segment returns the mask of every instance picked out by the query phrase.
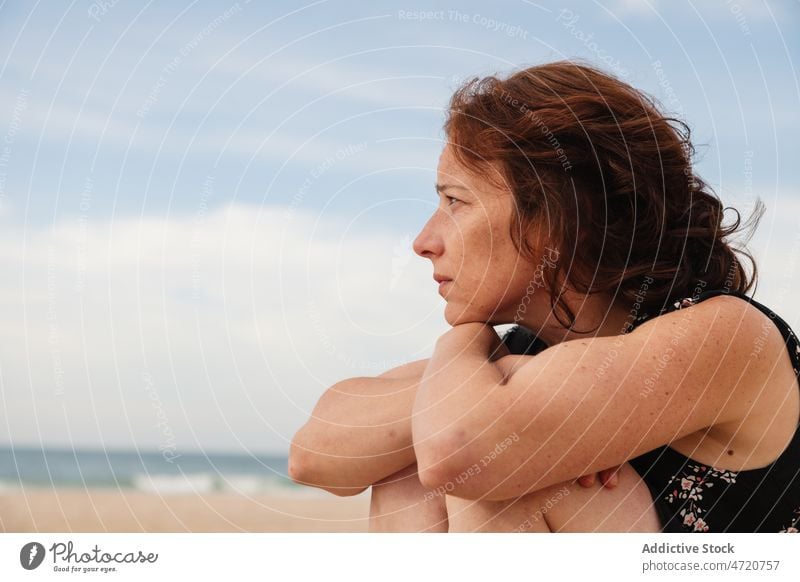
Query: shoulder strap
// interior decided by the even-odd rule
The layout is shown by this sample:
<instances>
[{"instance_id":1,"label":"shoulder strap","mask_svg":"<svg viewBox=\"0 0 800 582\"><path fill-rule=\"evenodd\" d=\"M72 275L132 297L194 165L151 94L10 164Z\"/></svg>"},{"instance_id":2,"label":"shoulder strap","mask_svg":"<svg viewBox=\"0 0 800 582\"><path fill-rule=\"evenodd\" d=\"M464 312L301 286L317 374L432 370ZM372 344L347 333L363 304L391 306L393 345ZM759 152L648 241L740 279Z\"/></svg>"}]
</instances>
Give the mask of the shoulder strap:
<instances>
[{"instance_id":1,"label":"shoulder strap","mask_svg":"<svg viewBox=\"0 0 800 582\"><path fill-rule=\"evenodd\" d=\"M503 337L502 341L512 354L521 355L533 355L537 354L548 347L546 343L530 330L520 325L516 325L507 331Z\"/></svg>"}]
</instances>

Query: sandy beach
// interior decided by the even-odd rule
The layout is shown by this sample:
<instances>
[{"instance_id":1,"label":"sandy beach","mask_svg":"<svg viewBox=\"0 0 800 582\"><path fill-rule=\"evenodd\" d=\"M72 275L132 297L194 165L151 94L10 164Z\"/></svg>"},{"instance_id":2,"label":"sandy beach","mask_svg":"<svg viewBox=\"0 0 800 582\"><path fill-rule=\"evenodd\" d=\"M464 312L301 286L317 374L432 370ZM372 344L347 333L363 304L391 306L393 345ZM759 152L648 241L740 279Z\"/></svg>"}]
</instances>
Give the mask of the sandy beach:
<instances>
[{"instance_id":1,"label":"sandy beach","mask_svg":"<svg viewBox=\"0 0 800 582\"><path fill-rule=\"evenodd\" d=\"M113 532L117 533L160 532L366 532L368 524L369 489L357 496L340 498L324 492L316 492L280 495L240 495L226 492L218 493L162 495L131 490L95 489L41 489L27 488L23 490L0 490L0 532Z\"/></svg>"}]
</instances>

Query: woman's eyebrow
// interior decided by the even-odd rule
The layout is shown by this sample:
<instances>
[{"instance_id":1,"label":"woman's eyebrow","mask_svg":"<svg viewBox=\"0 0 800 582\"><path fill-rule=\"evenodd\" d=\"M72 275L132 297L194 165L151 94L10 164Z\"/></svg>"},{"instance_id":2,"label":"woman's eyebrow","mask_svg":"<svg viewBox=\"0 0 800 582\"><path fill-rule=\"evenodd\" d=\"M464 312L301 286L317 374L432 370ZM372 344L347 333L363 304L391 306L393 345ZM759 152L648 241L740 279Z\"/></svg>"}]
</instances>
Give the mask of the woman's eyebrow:
<instances>
[{"instance_id":1,"label":"woman's eyebrow","mask_svg":"<svg viewBox=\"0 0 800 582\"><path fill-rule=\"evenodd\" d=\"M447 184L438 184L438 182L435 186L436 191L440 193L448 189L457 189L466 191L470 191L467 188L459 185Z\"/></svg>"}]
</instances>

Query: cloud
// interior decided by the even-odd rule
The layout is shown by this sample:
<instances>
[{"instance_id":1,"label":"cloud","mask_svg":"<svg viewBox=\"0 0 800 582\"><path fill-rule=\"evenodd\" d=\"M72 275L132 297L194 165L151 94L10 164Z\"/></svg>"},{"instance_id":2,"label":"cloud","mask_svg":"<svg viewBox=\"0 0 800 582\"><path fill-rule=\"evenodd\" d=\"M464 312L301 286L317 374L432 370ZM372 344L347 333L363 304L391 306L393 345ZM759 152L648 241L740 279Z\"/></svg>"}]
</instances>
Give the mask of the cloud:
<instances>
[{"instance_id":1,"label":"cloud","mask_svg":"<svg viewBox=\"0 0 800 582\"><path fill-rule=\"evenodd\" d=\"M446 330L442 303L430 278L430 265L417 256L397 258L412 232L359 234L357 225L342 225L332 218L279 208L233 205L188 217L127 219L103 223L78 219L35 230L4 229L0 235L0 263L5 274L0 283L2 394L0 409L0 442L49 445L174 447L178 452L202 448L286 452L292 434L307 418L320 393L337 381L352 376L376 375L387 368L430 355L435 339Z\"/></svg>"},{"instance_id":2,"label":"cloud","mask_svg":"<svg viewBox=\"0 0 800 582\"><path fill-rule=\"evenodd\" d=\"M614 0L609 7L610 11L620 18L633 16L648 17L655 17L659 11L658 2L655 0Z\"/></svg>"},{"instance_id":3,"label":"cloud","mask_svg":"<svg viewBox=\"0 0 800 582\"><path fill-rule=\"evenodd\" d=\"M780 3L763 0L726 0L722 2L709 3L699 2L693 3L692 18L696 18L694 14L695 9L705 19L709 21L717 21L746 27L748 21L760 24L767 24L784 23L790 18L785 6ZM686 11L683 5L672 4L655 0L615 0L608 5L608 10L618 18L623 19L633 17L655 19L660 13L662 17L673 14L673 7L681 6L680 11L674 14L686 20Z\"/></svg>"},{"instance_id":4,"label":"cloud","mask_svg":"<svg viewBox=\"0 0 800 582\"><path fill-rule=\"evenodd\" d=\"M111 114L90 103L83 107L64 100L50 102L50 98L41 98L33 94L26 98L20 133L32 141L38 139L61 149L67 144L87 159L91 159L92 150L85 149L88 144L96 148L117 147L120 152L133 149L137 154L159 152L160 156L183 157L188 150L193 155L206 154L245 159L255 156L256 160L280 164L291 158L293 162L316 165L342 148L342 128L332 127L326 134L313 136L290 126L278 128L279 122L268 103L263 105L239 128L239 118L225 123L212 115L198 128L202 116L188 113L170 125L170 120L160 118L149 111L141 120L131 112L117 111ZM432 116L438 123L444 114L433 107L426 110L365 114L365 119L376 120L371 127L380 126L380 131L363 130L355 137L356 130L350 132L351 142L406 135L410 132L402 123L418 116ZM432 154L428 148L415 148L405 151L401 159L396 152L370 147L359 155L359 168L364 172L396 167L399 159L404 165L428 165ZM6 112L12 111L18 92L0 89L0 104ZM180 103L161 100L157 106L178 116ZM324 122L324 126L333 126L344 117L340 111ZM5 126L4 115L0 113L0 126ZM297 103L298 120L303 118ZM223 115L224 111L218 107L216 114Z\"/></svg>"},{"instance_id":5,"label":"cloud","mask_svg":"<svg viewBox=\"0 0 800 582\"><path fill-rule=\"evenodd\" d=\"M772 309L792 326L797 326L796 331L800 331L800 308L794 300L794 290L800 286L800 218L800 192L788 192L778 196L761 196L767 209L748 247L756 261L759 277L758 286L754 298ZM731 201L725 203L735 207L741 212L743 222L750 215L753 206L752 200L742 203ZM735 215L726 213L726 223L730 222Z\"/></svg>"},{"instance_id":6,"label":"cloud","mask_svg":"<svg viewBox=\"0 0 800 582\"><path fill-rule=\"evenodd\" d=\"M257 86L276 90L284 84L288 87L308 89L316 97L337 95L353 101L379 107L410 107L414 106L445 107L449 94L444 80L430 74L420 74L405 76L398 73L390 74L383 70L369 70L362 65L354 66L348 63L348 58L333 59L327 58L312 59L283 54L263 61L261 57L241 57L229 56L221 60L215 55L209 55L202 69L213 70L215 74L222 74L238 82L243 78ZM402 56L402 47L392 51L387 51L387 55Z\"/></svg>"},{"instance_id":7,"label":"cloud","mask_svg":"<svg viewBox=\"0 0 800 582\"><path fill-rule=\"evenodd\" d=\"M436 338L447 330L442 303L430 279L430 265L410 251L413 232L365 230L330 216L311 214L309 210L231 204L210 212L204 208L190 216L126 219L102 222L80 218L30 230L6 225L0 232L0 310L1 374L0 443L125 447L256 451L286 453L293 432L307 419L316 400L327 387L344 378L376 374L398 364L430 356ZM768 211L750 246L758 261L761 279L756 299L775 310L791 324L800 324L800 311L790 298L800 279L800 202L788 196L767 201ZM748 204L730 201L747 216ZM369 223L368 212L359 219Z\"/></svg>"}]
</instances>

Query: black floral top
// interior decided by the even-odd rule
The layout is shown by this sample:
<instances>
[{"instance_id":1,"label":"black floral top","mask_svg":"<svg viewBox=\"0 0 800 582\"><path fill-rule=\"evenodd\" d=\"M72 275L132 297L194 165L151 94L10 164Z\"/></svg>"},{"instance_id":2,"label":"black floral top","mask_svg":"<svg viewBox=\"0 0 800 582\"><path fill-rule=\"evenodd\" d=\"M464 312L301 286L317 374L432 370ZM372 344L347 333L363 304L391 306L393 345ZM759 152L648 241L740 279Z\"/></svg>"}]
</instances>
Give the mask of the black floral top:
<instances>
[{"instance_id":1,"label":"black floral top","mask_svg":"<svg viewBox=\"0 0 800 582\"><path fill-rule=\"evenodd\" d=\"M629 461L649 488L662 525L662 532L686 533L691 532L784 532L797 533L800 528L800 421L793 438L782 454L768 466L753 470L733 471L707 466L681 454L666 444ZM693 297L677 300L660 311L658 315L688 307L711 297L724 294L740 297L767 314L783 335L795 373L800 379L800 343L787 323L768 308L742 293L723 290L706 290ZM525 328L516 326L502 338L512 353L523 354L535 354L548 346ZM649 319L650 314L643 314L636 319L630 329Z\"/></svg>"}]
</instances>

